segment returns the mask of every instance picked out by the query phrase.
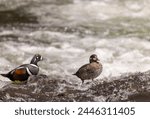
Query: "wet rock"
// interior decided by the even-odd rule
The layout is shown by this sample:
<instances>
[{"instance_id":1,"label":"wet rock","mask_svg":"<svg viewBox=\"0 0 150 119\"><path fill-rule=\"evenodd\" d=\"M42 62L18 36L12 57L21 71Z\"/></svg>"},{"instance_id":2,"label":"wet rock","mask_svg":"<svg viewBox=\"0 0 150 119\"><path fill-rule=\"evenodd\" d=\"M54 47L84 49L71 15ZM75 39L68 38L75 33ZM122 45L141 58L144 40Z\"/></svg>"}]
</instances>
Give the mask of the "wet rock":
<instances>
[{"instance_id":1,"label":"wet rock","mask_svg":"<svg viewBox=\"0 0 150 119\"><path fill-rule=\"evenodd\" d=\"M143 73L138 72L138 73L129 74L125 74L119 77L114 77L113 76L112 81L103 83L99 83L99 84L91 88L92 92L94 92L93 95L98 95L96 96L102 95L106 97L107 97L106 101L150 101L150 95L149 97L150 89L149 91L150 83L150 71Z\"/></svg>"},{"instance_id":2,"label":"wet rock","mask_svg":"<svg viewBox=\"0 0 150 119\"><path fill-rule=\"evenodd\" d=\"M73 84L65 80L59 79L58 76L55 80L55 78L48 77L45 75L32 76L28 81L21 84L14 84L12 83L7 85L0 90L0 101L41 101L39 102L49 101L53 102L54 101L60 102L61 101L65 102L68 101L75 101L79 102L86 101L134 101L150 101L150 71L146 71L148 72L140 73L141 72L135 73L123 74L122 76L118 77L113 77L109 80L100 81L98 82L94 81L92 84L92 81L90 87L85 89L85 90L75 87L83 87L79 84ZM90 85L87 82L82 86Z\"/></svg>"}]
</instances>

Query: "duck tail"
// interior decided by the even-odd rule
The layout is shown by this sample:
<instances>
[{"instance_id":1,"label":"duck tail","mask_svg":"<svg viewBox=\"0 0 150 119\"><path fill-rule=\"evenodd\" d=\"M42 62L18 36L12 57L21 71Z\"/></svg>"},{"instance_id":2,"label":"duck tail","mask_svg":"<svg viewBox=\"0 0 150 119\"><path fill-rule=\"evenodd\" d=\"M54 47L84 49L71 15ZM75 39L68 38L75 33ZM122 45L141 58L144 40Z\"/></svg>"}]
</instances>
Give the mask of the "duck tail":
<instances>
[{"instance_id":1,"label":"duck tail","mask_svg":"<svg viewBox=\"0 0 150 119\"><path fill-rule=\"evenodd\" d=\"M0 75L4 77L8 77L8 74L0 74Z\"/></svg>"}]
</instances>

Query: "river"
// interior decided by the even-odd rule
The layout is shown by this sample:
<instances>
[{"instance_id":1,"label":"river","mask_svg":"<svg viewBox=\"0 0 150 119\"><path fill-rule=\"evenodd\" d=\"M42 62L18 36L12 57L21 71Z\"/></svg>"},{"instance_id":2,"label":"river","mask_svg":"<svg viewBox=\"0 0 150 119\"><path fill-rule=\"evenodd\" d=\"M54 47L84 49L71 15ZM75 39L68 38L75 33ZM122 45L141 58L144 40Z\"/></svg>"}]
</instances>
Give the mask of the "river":
<instances>
[{"instance_id":1,"label":"river","mask_svg":"<svg viewBox=\"0 0 150 119\"><path fill-rule=\"evenodd\" d=\"M148 0L98 0L27 0L0 0L0 69L0 73L5 73L18 66L25 63L29 63L34 54L38 53L42 55L46 60L39 63L40 69L40 74L44 74L50 77L57 77L66 81L77 84L81 83L80 79L71 75L76 72L79 67L89 62L89 56L94 53L97 54L103 66L103 73L97 78L100 81L107 77L120 76L121 74L133 72L146 71L150 69L150 11L150 1ZM10 81L7 79L0 76L1 86L2 87Z\"/></svg>"}]
</instances>

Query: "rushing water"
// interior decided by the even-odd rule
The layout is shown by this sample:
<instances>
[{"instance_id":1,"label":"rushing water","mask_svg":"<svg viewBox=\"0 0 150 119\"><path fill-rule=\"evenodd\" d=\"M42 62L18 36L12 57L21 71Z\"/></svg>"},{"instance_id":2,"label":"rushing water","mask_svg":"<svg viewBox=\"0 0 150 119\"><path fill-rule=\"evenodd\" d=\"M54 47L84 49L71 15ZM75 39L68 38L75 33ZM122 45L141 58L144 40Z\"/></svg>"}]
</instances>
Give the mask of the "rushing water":
<instances>
[{"instance_id":1,"label":"rushing water","mask_svg":"<svg viewBox=\"0 0 150 119\"><path fill-rule=\"evenodd\" d=\"M130 72L145 71L150 69L150 17L149 19L150 11L150 4L149 0L78 0L10 0L0 0L0 52L0 73L8 72L10 70L23 63L29 63L32 57L36 53L41 54L46 60L39 63L40 69L40 73L52 77L59 77L73 83L80 83L81 81L76 77L71 75L76 72L78 68L89 61L89 56L94 53L96 53L100 59L104 67L103 72L100 76L99 79L112 76L118 76L124 73ZM4 86L7 80L0 76L1 83L1 87Z\"/></svg>"}]
</instances>

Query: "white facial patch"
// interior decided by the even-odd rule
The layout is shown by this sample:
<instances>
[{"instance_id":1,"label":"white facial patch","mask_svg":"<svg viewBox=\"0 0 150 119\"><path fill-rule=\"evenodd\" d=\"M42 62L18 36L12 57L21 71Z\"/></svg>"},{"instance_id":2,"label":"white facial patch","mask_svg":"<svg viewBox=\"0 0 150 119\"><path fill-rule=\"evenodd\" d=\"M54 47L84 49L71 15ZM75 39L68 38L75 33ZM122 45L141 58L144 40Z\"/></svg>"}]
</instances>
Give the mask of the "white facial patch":
<instances>
[{"instance_id":1,"label":"white facial patch","mask_svg":"<svg viewBox=\"0 0 150 119\"><path fill-rule=\"evenodd\" d=\"M41 57L40 60L43 60L43 57Z\"/></svg>"}]
</instances>

